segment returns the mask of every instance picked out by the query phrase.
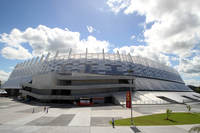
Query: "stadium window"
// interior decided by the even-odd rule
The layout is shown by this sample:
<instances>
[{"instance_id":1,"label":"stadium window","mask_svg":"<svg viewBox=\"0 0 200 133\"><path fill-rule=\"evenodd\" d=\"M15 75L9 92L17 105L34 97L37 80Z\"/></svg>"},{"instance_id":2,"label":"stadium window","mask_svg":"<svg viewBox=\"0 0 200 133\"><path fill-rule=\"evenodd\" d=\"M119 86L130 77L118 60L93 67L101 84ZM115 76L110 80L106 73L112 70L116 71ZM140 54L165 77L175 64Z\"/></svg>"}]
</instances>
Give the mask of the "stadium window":
<instances>
[{"instance_id":1,"label":"stadium window","mask_svg":"<svg viewBox=\"0 0 200 133\"><path fill-rule=\"evenodd\" d=\"M71 80L58 80L57 85L58 85L62 86L71 85Z\"/></svg>"},{"instance_id":2,"label":"stadium window","mask_svg":"<svg viewBox=\"0 0 200 133\"><path fill-rule=\"evenodd\" d=\"M119 82L119 84L129 84L128 80L126 79L120 79Z\"/></svg>"}]
</instances>

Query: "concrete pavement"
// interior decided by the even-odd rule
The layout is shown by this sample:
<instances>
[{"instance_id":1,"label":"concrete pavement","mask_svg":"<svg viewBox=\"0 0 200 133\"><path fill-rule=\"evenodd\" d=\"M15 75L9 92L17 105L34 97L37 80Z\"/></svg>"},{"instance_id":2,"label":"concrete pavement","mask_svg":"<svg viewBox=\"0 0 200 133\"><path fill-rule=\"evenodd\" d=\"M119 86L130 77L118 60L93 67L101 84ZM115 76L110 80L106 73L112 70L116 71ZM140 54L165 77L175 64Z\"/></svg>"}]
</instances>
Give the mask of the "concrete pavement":
<instances>
[{"instance_id":1,"label":"concrete pavement","mask_svg":"<svg viewBox=\"0 0 200 133\"><path fill-rule=\"evenodd\" d=\"M128 126L118 126L114 128L108 123L113 117L117 119L130 117L130 110L124 108L120 106L111 105L107 106L87 107L66 107L49 105L49 112L47 113L43 111L43 106L35 104L30 105L13 101L12 99L0 97L0 133L105 133L133 133L134 131ZM175 126L137 126L138 130L142 133L187 133L190 128L195 125L177 125ZM140 116L150 114L157 112L165 112L166 108L170 108L174 111L185 111L186 109L185 105L163 105L157 106L146 105L137 106L134 106L134 110L133 115L136 116ZM199 111L200 113L200 105L192 105L192 110ZM31 113L33 108L35 108L35 113Z\"/></svg>"}]
</instances>

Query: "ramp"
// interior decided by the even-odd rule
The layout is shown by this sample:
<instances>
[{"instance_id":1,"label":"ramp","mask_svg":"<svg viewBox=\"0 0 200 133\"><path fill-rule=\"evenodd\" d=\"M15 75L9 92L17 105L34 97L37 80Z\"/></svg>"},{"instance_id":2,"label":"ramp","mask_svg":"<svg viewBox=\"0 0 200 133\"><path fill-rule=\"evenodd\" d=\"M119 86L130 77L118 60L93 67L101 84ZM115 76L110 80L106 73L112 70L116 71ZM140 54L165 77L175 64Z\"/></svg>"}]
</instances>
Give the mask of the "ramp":
<instances>
[{"instance_id":1,"label":"ramp","mask_svg":"<svg viewBox=\"0 0 200 133\"><path fill-rule=\"evenodd\" d=\"M200 98L200 96L194 95L192 95L198 98Z\"/></svg>"},{"instance_id":2,"label":"ramp","mask_svg":"<svg viewBox=\"0 0 200 133\"><path fill-rule=\"evenodd\" d=\"M180 103L176 101L164 96L156 96L159 98L165 101L172 103Z\"/></svg>"},{"instance_id":3,"label":"ramp","mask_svg":"<svg viewBox=\"0 0 200 133\"><path fill-rule=\"evenodd\" d=\"M193 101L198 101L199 103L200 100L193 98L192 98L188 96L183 95L182 97L189 99Z\"/></svg>"}]
</instances>

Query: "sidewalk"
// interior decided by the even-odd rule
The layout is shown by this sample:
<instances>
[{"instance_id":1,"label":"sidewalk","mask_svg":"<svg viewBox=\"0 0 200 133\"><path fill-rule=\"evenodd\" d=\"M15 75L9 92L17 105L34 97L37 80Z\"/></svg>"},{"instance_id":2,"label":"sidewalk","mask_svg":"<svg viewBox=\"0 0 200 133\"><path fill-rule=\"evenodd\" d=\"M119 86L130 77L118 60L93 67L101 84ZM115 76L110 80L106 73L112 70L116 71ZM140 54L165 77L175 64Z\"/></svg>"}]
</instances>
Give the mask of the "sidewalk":
<instances>
[{"instance_id":1,"label":"sidewalk","mask_svg":"<svg viewBox=\"0 0 200 133\"><path fill-rule=\"evenodd\" d=\"M194 126L198 125L199 124L196 124L192 125L183 125L167 126L137 126L136 128L138 129L137 133L188 133L189 130ZM134 131L128 126L116 126L115 128L109 127L91 127L91 132L89 133L103 133L101 132L110 133L134 133Z\"/></svg>"}]
</instances>

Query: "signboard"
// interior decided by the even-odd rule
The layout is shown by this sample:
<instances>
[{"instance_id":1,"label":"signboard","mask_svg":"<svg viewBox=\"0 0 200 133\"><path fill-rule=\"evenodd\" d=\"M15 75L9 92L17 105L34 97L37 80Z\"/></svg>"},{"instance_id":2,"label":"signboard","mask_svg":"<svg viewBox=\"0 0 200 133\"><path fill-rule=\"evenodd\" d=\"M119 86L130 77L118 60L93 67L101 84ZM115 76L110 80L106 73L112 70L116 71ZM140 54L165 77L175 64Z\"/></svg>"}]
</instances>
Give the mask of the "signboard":
<instances>
[{"instance_id":1,"label":"signboard","mask_svg":"<svg viewBox=\"0 0 200 133\"><path fill-rule=\"evenodd\" d=\"M89 106L93 104L90 98L80 98L79 102L77 104L80 106Z\"/></svg>"},{"instance_id":2,"label":"signboard","mask_svg":"<svg viewBox=\"0 0 200 133\"><path fill-rule=\"evenodd\" d=\"M126 106L127 108L131 108L131 92L129 91L127 91L126 96Z\"/></svg>"}]
</instances>

